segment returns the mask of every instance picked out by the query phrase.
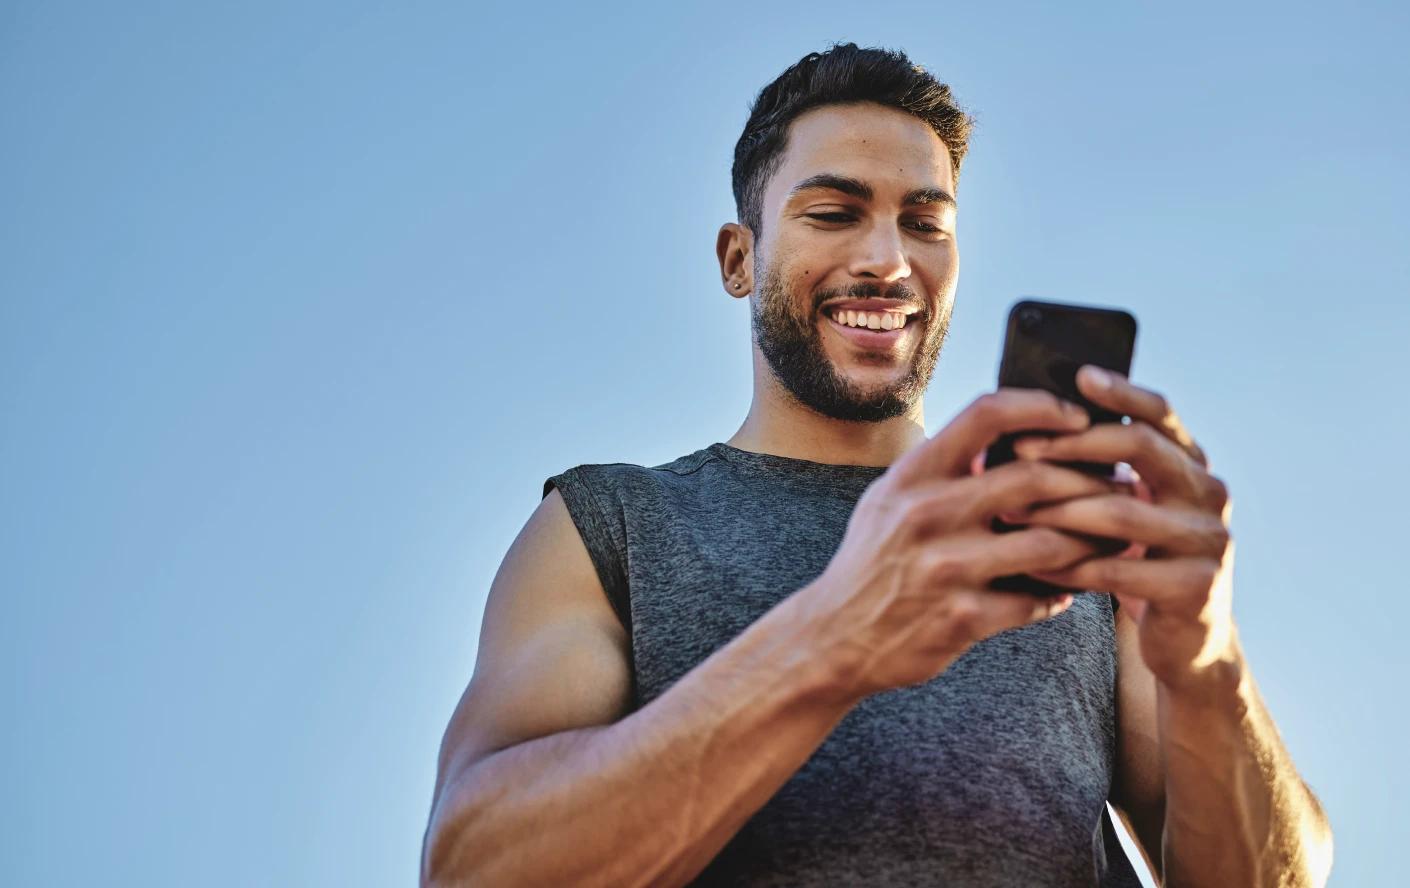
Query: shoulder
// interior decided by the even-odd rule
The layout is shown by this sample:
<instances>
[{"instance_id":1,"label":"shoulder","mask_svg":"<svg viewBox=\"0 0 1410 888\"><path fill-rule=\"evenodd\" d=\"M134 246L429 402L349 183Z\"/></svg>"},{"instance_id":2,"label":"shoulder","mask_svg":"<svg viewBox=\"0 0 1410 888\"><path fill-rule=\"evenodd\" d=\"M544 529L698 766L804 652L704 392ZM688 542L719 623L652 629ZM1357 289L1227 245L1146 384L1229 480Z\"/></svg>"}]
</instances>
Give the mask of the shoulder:
<instances>
[{"instance_id":1,"label":"shoulder","mask_svg":"<svg viewBox=\"0 0 1410 888\"><path fill-rule=\"evenodd\" d=\"M666 462L651 466L628 462L592 463L579 464L545 480L541 496L547 496L551 490L573 484L581 485L599 495L610 495L618 491L628 491L671 486L679 480L696 475L709 464L719 462L719 457L707 449L702 449Z\"/></svg>"}]
</instances>

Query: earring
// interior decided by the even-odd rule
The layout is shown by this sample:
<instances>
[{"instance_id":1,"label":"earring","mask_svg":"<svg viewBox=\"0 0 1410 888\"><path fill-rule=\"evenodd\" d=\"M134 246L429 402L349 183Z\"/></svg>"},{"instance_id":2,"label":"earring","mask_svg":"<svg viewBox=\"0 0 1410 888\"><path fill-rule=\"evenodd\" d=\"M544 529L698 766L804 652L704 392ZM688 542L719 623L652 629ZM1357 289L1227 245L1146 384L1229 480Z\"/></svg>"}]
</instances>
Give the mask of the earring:
<instances>
[{"instance_id":1,"label":"earring","mask_svg":"<svg viewBox=\"0 0 1410 888\"><path fill-rule=\"evenodd\" d=\"M737 290L741 285L739 283L735 283L734 286Z\"/></svg>"}]
</instances>

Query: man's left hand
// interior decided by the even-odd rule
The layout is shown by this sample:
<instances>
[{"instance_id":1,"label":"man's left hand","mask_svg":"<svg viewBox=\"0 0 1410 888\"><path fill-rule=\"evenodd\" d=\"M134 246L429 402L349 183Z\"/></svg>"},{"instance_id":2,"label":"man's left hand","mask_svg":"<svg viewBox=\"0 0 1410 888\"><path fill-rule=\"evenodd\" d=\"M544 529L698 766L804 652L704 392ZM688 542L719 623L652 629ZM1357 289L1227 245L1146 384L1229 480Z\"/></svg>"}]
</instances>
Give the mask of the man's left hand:
<instances>
[{"instance_id":1,"label":"man's left hand","mask_svg":"<svg viewBox=\"0 0 1410 888\"><path fill-rule=\"evenodd\" d=\"M1131 418L1129 423L1099 423L1084 431L1049 438L1020 439L1015 452L1022 458L1057 461L1124 462L1134 470L1137 496L1121 493L1083 497L1031 510L1022 521L1097 536L1131 541L1132 546L1119 555L1090 559L1066 570L1033 576L1059 585L1112 593L1138 625L1142 658L1157 679L1173 691L1227 691L1239 680L1237 644L1232 612L1233 546L1229 531L1231 504L1227 487L1209 472L1207 459L1162 395L1134 385L1120 375L1089 365L1078 374L1078 388L1090 401Z\"/></svg>"}]
</instances>

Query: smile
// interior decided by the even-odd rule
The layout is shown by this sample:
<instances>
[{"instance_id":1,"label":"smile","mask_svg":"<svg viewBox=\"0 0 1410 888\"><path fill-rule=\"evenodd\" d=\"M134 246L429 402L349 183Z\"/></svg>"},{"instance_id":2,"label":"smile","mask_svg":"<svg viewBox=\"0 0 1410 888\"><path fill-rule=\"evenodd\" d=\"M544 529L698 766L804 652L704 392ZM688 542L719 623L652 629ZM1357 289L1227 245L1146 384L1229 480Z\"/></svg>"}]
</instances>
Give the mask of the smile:
<instances>
[{"instance_id":1,"label":"smile","mask_svg":"<svg viewBox=\"0 0 1410 888\"><path fill-rule=\"evenodd\" d=\"M854 327L839 323L829 316L824 316L825 322L831 328L842 338L851 344L860 348L871 350L891 350L896 348L915 324L908 321L904 327L891 330L874 330L864 327Z\"/></svg>"}]
</instances>

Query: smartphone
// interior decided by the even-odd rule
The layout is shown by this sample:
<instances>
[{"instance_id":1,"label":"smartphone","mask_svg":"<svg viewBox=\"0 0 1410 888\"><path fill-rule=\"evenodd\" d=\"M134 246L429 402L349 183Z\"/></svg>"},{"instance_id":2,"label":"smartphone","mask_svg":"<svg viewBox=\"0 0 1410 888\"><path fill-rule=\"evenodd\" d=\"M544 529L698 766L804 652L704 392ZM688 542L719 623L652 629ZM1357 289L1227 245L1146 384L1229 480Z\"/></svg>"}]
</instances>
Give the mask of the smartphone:
<instances>
[{"instance_id":1,"label":"smartphone","mask_svg":"<svg viewBox=\"0 0 1410 888\"><path fill-rule=\"evenodd\" d=\"M1022 299L1009 312L998 381L999 387L1020 387L1044 389L1086 408L1093 422L1122 422L1123 416L1087 400L1077 389L1076 372L1083 364L1093 364L1129 377L1137 327L1135 316L1124 310ZM1060 594L1069 590L1022 575L1011 575L991 581L992 588L1047 596ZM986 449L984 464L987 470L1016 459L1012 445L1022 433L1001 436ZM1115 466L1109 463L1068 462L1062 465L1103 477L1113 477ZM1127 545L1122 540L1101 540L1102 548L1118 551ZM995 519L993 528L1000 533L1021 528Z\"/></svg>"}]
</instances>

